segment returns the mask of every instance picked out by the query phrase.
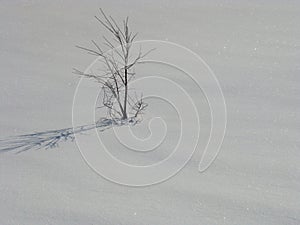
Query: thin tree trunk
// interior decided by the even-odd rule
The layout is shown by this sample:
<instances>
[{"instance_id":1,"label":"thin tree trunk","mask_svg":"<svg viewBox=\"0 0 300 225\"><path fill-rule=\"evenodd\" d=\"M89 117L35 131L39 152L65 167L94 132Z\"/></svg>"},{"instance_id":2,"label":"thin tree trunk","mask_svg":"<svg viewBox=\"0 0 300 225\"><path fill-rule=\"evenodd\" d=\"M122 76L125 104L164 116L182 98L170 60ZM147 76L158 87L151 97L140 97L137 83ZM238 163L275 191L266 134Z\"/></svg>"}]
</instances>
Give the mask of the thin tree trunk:
<instances>
[{"instance_id":1,"label":"thin tree trunk","mask_svg":"<svg viewBox=\"0 0 300 225\"><path fill-rule=\"evenodd\" d=\"M127 68L125 68L125 85L124 100L123 108L124 110L123 115L123 119L127 119L127 101L128 89L128 85L127 81L128 73Z\"/></svg>"}]
</instances>

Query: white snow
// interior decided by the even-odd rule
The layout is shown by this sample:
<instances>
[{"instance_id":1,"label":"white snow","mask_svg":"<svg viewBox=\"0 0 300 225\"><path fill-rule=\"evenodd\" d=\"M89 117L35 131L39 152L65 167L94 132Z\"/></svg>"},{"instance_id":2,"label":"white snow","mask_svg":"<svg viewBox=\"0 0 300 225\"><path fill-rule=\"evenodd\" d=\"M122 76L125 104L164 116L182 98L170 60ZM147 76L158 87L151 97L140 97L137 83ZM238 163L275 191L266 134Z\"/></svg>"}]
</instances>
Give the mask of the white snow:
<instances>
[{"instance_id":1,"label":"white snow","mask_svg":"<svg viewBox=\"0 0 300 225\"><path fill-rule=\"evenodd\" d=\"M138 40L149 39L167 40L186 46L201 56L214 71L221 85L226 100L228 115L227 132L219 156L205 173L198 173L198 165L202 152L198 150L186 167L174 177L163 183L145 188L131 188L112 183L99 176L88 167L74 143L70 142L62 143L57 149L30 151L19 154L8 152L0 155L0 224L7 225L33 224L62 225L66 224L79 225L95 224L128 225L194 225L237 224L258 225L279 224L300 225L300 153L299 149L300 45L300 3L296 1L200 1L140 1L134 0L98 1L60 0L44 1L5 1L0 3L0 53L1 75L0 103L0 139L11 136L72 126L72 101L78 78L72 74L72 68L86 68L94 58L76 49L75 45L88 45L92 38L100 43L103 30L92 17L98 13L97 8L101 7L119 21L129 15L132 28L139 32ZM195 91L191 83L190 89L193 96L199 98L199 107L203 106L200 149L204 146L209 131L208 110L202 94ZM168 150L155 153L149 158L140 155L131 160L132 154L117 151L113 152L125 161L146 164L156 159L161 159L168 155ZM146 124L136 127L141 136L147 136ZM173 80L190 85L173 71ZM111 130L104 134L109 146ZM172 110L164 106L161 111ZM168 142L165 146L172 146L174 142ZM149 66L148 74L152 72Z\"/></svg>"}]
</instances>

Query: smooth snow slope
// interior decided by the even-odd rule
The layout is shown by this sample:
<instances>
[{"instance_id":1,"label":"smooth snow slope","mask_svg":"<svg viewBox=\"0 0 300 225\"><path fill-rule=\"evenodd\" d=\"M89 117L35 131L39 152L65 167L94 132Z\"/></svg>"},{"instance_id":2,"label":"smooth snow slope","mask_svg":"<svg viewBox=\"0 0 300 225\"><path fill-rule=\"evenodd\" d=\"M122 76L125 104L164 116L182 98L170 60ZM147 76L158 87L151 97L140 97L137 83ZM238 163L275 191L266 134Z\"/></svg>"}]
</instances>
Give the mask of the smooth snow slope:
<instances>
[{"instance_id":1,"label":"smooth snow slope","mask_svg":"<svg viewBox=\"0 0 300 225\"><path fill-rule=\"evenodd\" d=\"M134 29L140 33L138 40L149 39L167 40L186 46L204 58L214 71L221 84L226 100L228 115L227 133L219 156L212 166L204 173L200 174L197 170L202 151L196 153L189 164L177 175L164 183L144 188L131 188L114 184L97 175L86 165L74 143L62 143L58 149L31 151L20 154L10 152L0 155L0 225L29 225L86 225L90 224L133 225L199 225L232 224L259 225L273 224L300 225L300 196L299 105L300 17L300 3L296 1L174 1L62 1L15 1L3 0L0 4L0 54L1 76L0 101L0 139L10 136L72 126L71 115L72 99L78 80L72 73L72 67L85 68L94 59L75 48L77 44L88 45L91 38L100 41L103 30L92 17L98 13L97 8L101 7L114 16L118 21L129 15ZM127 154L122 154L123 160L130 160ZM204 136L208 130L204 120ZM161 155L153 155L150 161ZM208 114L204 109L203 118Z\"/></svg>"}]
</instances>

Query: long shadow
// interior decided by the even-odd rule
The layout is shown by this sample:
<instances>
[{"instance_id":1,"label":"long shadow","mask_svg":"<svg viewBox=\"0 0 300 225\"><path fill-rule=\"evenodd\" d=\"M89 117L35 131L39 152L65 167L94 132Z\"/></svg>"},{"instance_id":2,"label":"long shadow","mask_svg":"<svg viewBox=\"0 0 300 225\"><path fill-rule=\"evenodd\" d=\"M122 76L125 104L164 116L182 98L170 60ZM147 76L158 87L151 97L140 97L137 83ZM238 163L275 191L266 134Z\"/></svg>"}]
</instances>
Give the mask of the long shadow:
<instances>
[{"instance_id":1,"label":"long shadow","mask_svg":"<svg viewBox=\"0 0 300 225\"><path fill-rule=\"evenodd\" d=\"M38 132L29 134L21 135L10 137L6 139L0 140L0 153L11 151L16 151L16 153L19 153L30 150L46 149L58 147L60 142L67 141L74 141L75 137L75 134L82 134L90 130L94 129L98 129L99 131L103 131L110 128L117 126L121 126L128 123L127 121L108 119L104 118L99 120L96 124L84 125L73 128L73 127L55 130L51 130L42 132ZM129 121L130 125L133 123ZM138 122L135 121L134 124Z\"/></svg>"}]
</instances>

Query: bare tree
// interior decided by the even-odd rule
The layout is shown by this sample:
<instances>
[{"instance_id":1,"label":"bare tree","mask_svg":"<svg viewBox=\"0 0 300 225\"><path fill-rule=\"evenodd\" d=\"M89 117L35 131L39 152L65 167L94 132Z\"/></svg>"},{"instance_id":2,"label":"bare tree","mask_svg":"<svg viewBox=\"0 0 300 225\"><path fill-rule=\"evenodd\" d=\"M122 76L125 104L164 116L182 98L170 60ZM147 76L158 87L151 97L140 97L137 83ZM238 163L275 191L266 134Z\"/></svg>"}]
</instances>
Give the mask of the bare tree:
<instances>
[{"instance_id":1,"label":"bare tree","mask_svg":"<svg viewBox=\"0 0 300 225\"><path fill-rule=\"evenodd\" d=\"M76 69L73 71L77 74L94 80L100 84L103 92L102 106L108 109L109 114L112 118L116 118L124 120L128 119L130 117L136 117L144 111L147 106L143 99L142 94L139 98L135 93L134 97L129 92L129 85L135 75L134 68L136 64L140 62L142 58L146 56L150 51L144 54L140 50L137 55L133 56L131 51L133 43L138 33L134 33L129 29L128 22L128 17L123 21L121 27L111 16L107 16L100 8L101 18L94 16L97 20L112 36L111 42L107 37L103 36L105 46L108 47L108 51L104 51L96 42L92 40L93 48L89 48L78 46L77 47L84 50L93 55L98 56L105 67L101 74L90 73L85 73Z\"/></svg>"}]
</instances>

